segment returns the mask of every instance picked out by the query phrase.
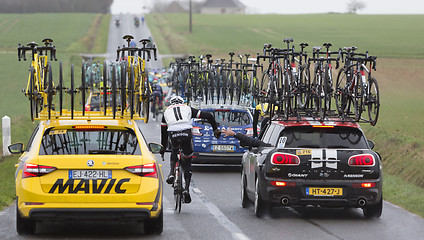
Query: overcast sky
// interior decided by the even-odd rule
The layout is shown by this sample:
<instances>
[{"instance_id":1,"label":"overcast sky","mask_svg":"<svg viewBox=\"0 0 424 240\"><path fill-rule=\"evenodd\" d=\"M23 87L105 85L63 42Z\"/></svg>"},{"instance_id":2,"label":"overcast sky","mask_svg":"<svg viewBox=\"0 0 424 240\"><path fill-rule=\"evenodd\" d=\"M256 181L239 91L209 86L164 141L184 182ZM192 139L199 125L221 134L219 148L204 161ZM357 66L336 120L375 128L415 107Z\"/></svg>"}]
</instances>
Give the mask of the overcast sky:
<instances>
[{"instance_id":1,"label":"overcast sky","mask_svg":"<svg viewBox=\"0 0 424 240\"><path fill-rule=\"evenodd\" d=\"M238 0L247 6L247 12L264 14L271 13L289 14L310 13L317 13L338 12L342 13L347 11L347 3L352 0L295 0L297 1L289 0ZM424 0L360 0L367 6L362 10L357 13L361 14L424 14ZM113 14L121 13L139 13L146 12L146 7L144 11L142 6L150 6L154 1L169 2L173 0L114 0L111 10ZM183 0L188 2L190 0Z\"/></svg>"}]
</instances>

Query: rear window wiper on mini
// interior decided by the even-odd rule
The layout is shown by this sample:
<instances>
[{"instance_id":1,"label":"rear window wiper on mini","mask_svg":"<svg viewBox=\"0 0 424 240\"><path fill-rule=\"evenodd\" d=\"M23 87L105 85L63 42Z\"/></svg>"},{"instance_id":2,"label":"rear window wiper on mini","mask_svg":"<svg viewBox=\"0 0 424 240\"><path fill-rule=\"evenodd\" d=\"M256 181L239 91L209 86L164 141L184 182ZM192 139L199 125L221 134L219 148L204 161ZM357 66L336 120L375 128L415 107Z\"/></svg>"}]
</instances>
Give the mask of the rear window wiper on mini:
<instances>
[{"instance_id":1,"label":"rear window wiper on mini","mask_svg":"<svg viewBox=\"0 0 424 240\"><path fill-rule=\"evenodd\" d=\"M323 148L321 146L317 145L299 145L298 148Z\"/></svg>"}]
</instances>

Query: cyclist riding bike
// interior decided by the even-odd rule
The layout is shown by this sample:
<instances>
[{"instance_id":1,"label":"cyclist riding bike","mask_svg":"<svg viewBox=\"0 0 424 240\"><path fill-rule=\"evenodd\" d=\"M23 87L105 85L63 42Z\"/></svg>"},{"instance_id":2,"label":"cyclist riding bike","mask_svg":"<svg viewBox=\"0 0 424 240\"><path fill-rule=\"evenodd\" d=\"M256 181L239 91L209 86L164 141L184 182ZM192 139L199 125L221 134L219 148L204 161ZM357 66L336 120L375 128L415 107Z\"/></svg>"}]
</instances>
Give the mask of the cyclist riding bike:
<instances>
[{"instance_id":1,"label":"cyclist riding bike","mask_svg":"<svg viewBox=\"0 0 424 240\"><path fill-rule=\"evenodd\" d=\"M163 91L161 86L160 85L157 80L153 80L152 89L152 95L153 97L152 110L154 114L157 109L156 108L157 98L158 100L158 106L157 106L160 111L162 108Z\"/></svg>"},{"instance_id":2,"label":"cyclist riding bike","mask_svg":"<svg viewBox=\"0 0 424 240\"><path fill-rule=\"evenodd\" d=\"M192 130L192 118L199 118L207 120L211 125L214 131L214 136L219 139L221 133L217 127L216 121L213 115L207 112L203 112L199 110L186 105L183 98L179 96L175 96L170 99L170 106L165 111L163 115L161 129L161 143L165 147L161 149L161 154L163 155L168 144L168 136L169 134L172 150L170 160L170 172L166 181L169 185L174 182L174 169L178 157L177 155L180 147L182 151L181 165L184 171L185 187L183 193L184 203L190 203L191 199L189 189L191 178L191 159L193 155Z\"/></svg>"}]
</instances>

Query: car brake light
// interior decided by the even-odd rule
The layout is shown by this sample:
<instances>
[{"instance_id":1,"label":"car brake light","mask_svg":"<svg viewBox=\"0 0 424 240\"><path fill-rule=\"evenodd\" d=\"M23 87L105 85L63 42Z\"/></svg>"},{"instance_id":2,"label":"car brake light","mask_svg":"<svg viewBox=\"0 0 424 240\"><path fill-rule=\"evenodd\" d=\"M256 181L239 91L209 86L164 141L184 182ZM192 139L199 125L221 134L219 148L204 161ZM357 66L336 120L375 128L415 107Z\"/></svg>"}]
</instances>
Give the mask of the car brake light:
<instances>
[{"instance_id":1,"label":"car brake light","mask_svg":"<svg viewBox=\"0 0 424 240\"><path fill-rule=\"evenodd\" d=\"M297 156L292 154L284 153L274 153L271 157L271 163L275 165L299 165L300 163L300 158Z\"/></svg>"},{"instance_id":2,"label":"car brake light","mask_svg":"<svg viewBox=\"0 0 424 240\"><path fill-rule=\"evenodd\" d=\"M334 128L334 126L332 125L314 125L311 127L316 128Z\"/></svg>"},{"instance_id":3,"label":"car brake light","mask_svg":"<svg viewBox=\"0 0 424 240\"><path fill-rule=\"evenodd\" d=\"M107 128L106 126L92 125L76 125L78 126L74 126L71 128L78 130L87 130L85 131L94 130L103 129Z\"/></svg>"},{"instance_id":4,"label":"car brake light","mask_svg":"<svg viewBox=\"0 0 424 240\"><path fill-rule=\"evenodd\" d=\"M296 183L295 182L291 182L277 181L271 181L271 185L279 187L292 187L296 186Z\"/></svg>"},{"instance_id":5,"label":"car brake light","mask_svg":"<svg viewBox=\"0 0 424 240\"><path fill-rule=\"evenodd\" d=\"M375 187L375 183L367 182L363 183L354 183L353 182L352 187L357 188L370 188Z\"/></svg>"},{"instance_id":6,"label":"car brake light","mask_svg":"<svg viewBox=\"0 0 424 240\"><path fill-rule=\"evenodd\" d=\"M47 174L57 169L57 168L49 166L43 166L35 164L27 163L26 163L23 169L23 174L22 178L35 177L39 177Z\"/></svg>"},{"instance_id":7,"label":"car brake light","mask_svg":"<svg viewBox=\"0 0 424 240\"><path fill-rule=\"evenodd\" d=\"M156 165L155 163L151 163L151 164L140 165L127 167L125 168L124 169L134 174L138 175L142 177L150 177L157 178L157 174Z\"/></svg>"},{"instance_id":8,"label":"car brake light","mask_svg":"<svg viewBox=\"0 0 424 240\"><path fill-rule=\"evenodd\" d=\"M202 136L203 134L199 131L203 129L200 127L196 127L195 125L192 129L192 134L196 136Z\"/></svg>"},{"instance_id":9,"label":"car brake light","mask_svg":"<svg viewBox=\"0 0 424 240\"><path fill-rule=\"evenodd\" d=\"M356 155L349 158L348 163L349 166L358 167L364 167L373 166L375 165L375 161L373 155L369 154L364 154L360 155Z\"/></svg>"}]
</instances>

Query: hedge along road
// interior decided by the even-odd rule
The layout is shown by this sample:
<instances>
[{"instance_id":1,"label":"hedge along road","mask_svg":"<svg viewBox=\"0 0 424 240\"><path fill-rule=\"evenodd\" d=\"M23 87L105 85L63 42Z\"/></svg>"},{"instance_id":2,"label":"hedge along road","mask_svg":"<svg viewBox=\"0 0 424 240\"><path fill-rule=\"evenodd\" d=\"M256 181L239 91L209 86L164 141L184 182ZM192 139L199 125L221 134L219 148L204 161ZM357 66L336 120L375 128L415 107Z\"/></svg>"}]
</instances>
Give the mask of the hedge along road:
<instances>
[{"instance_id":1,"label":"hedge along road","mask_svg":"<svg viewBox=\"0 0 424 240\"><path fill-rule=\"evenodd\" d=\"M247 209L240 208L240 167L217 166L211 167L196 166L194 170L192 195L193 201L190 205L184 205L180 214L174 212L172 206L173 202L172 189L168 186L164 186L164 233L159 236L150 236L146 239L347 239L421 239L424 234L424 220L421 218L385 201L382 218L372 220L364 219L361 211L357 209L344 209L310 208L303 209L283 208L275 209L273 216L262 219L258 219L254 216L252 206ZM45 237L67 239L78 237L89 239L107 238L112 239L135 239L143 230L141 226L136 224L116 223L94 223L88 222L66 223L44 223L39 225L38 234L34 237L18 236L15 227L15 204L0 212L0 239L41 239ZM159 134L160 126L158 122L152 121L148 124L140 123L140 127L148 142L160 142ZM120 40L124 34L131 34L131 32L124 32L114 35L119 43L114 45L112 54L116 54L116 47L123 44ZM124 18L121 27L128 21L129 27L135 26L131 15ZM165 176L169 170L168 161L160 161ZM116 28L112 20L110 28Z\"/></svg>"}]
</instances>

